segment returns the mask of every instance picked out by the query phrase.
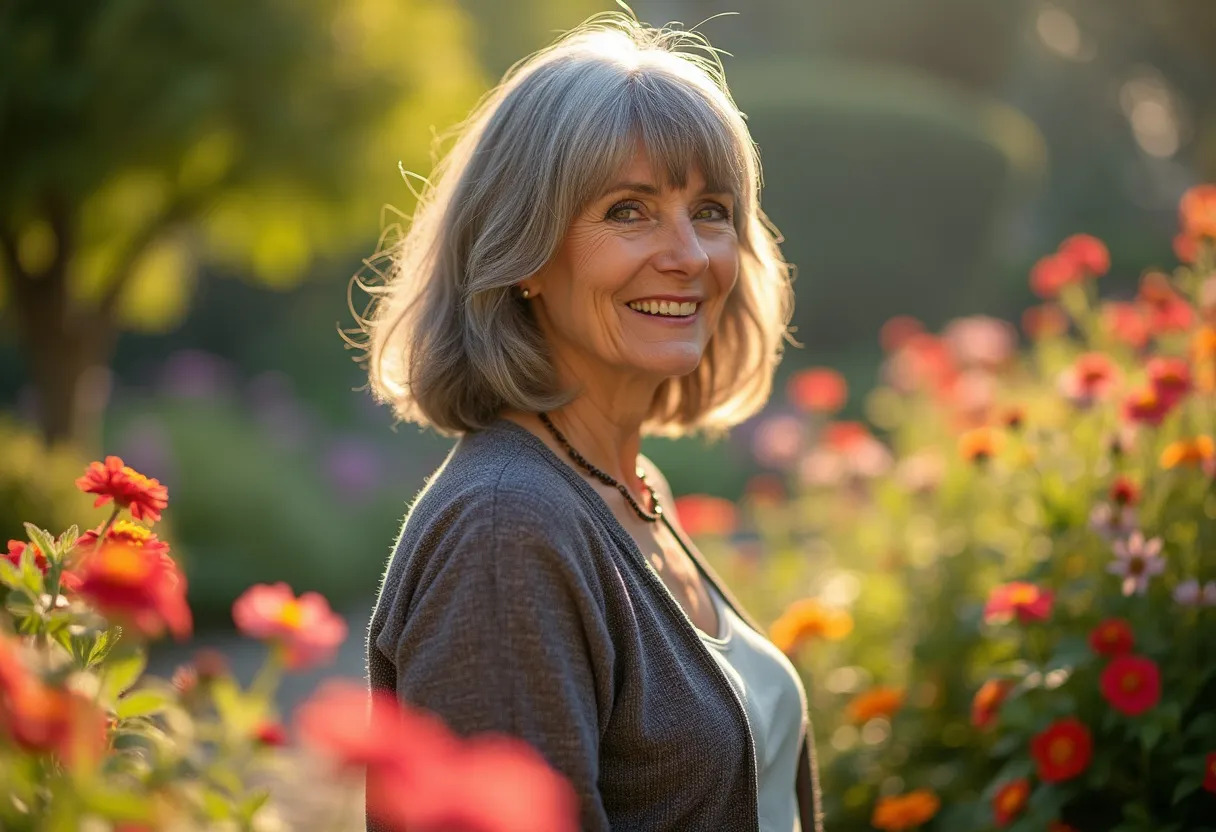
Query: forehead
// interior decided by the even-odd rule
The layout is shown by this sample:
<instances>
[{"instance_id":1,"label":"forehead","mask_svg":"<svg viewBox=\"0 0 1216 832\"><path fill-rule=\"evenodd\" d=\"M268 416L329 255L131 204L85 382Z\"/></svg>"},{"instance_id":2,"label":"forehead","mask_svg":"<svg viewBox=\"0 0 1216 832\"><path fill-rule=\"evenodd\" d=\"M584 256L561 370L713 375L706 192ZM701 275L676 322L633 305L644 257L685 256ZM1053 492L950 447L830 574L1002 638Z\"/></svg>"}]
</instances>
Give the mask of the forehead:
<instances>
[{"instance_id":1,"label":"forehead","mask_svg":"<svg viewBox=\"0 0 1216 832\"><path fill-rule=\"evenodd\" d=\"M608 184L607 188L613 188L623 185L645 185L652 186L660 190L685 190L700 192L707 190L707 182L700 164L695 159L688 162L682 176L675 176L669 165L658 163L644 145L639 142L634 142L630 154L625 158L616 175Z\"/></svg>"}]
</instances>

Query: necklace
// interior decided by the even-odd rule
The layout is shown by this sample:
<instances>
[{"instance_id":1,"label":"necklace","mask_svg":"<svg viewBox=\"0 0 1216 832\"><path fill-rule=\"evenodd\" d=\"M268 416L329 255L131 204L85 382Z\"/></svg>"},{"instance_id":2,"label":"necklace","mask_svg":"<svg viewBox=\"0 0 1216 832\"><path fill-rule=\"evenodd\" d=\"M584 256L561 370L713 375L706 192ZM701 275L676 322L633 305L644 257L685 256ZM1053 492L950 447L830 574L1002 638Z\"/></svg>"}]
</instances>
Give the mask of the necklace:
<instances>
[{"instance_id":1,"label":"necklace","mask_svg":"<svg viewBox=\"0 0 1216 832\"><path fill-rule=\"evenodd\" d=\"M645 472L639 468L637 474L650 497L654 513L647 512L633 497L625 485L589 462L574 448L552 422L546 412L539 412L539 418L578 465L602 482L617 489L624 497L640 518L651 523L657 522L662 515L662 508L655 492L646 482Z\"/></svg>"}]
</instances>

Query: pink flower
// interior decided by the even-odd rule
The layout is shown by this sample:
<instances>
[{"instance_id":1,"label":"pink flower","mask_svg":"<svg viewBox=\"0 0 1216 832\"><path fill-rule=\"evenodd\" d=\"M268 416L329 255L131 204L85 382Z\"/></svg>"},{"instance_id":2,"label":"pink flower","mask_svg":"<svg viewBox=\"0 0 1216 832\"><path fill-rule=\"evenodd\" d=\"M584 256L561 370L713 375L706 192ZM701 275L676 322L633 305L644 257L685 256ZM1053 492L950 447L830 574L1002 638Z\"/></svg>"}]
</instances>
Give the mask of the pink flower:
<instances>
[{"instance_id":1,"label":"pink flower","mask_svg":"<svg viewBox=\"0 0 1216 832\"><path fill-rule=\"evenodd\" d=\"M1122 590L1124 595L1142 594L1146 591L1150 578L1164 571L1165 567L1164 559L1161 555L1162 547L1162 538L1146 539L1140 531L1135 531L1125 540L1116 540L1112 548L1117 559L1108 566L1108 573L1123 576Z\"/></svg>"},{"instance_id":2,"label":"pink flower","mask_svg":"<svg viewBox=\"0 0 1216 832\"><path fill-rule=\"evenodd\" d=\"M287 584L280 582L272 585L260 584L250 587L233 604L233 618L239 630L247 636L280 645L284 649L285 664L289 669L298 670L329 662L347 634L347 627L342 618L333 613L324 597L315 592L306 592L297 599Z\"/></svg>"},{"instance_id":3,"label":"pink flower","mask_svg":"<svg viewBox=\"0 0 1216 832\"><path fill-rule=\"evenodd\" d=\"M1189 579L1178 584L1173 591L1173 597L1176 603L1183 606L1216 606L1216 581L1209 581L1201 586L1196 579Z\"/></svg>"},{"instance_id":4,"label":"pink flower","mask_svg":"<svg viewBox=\"0 0 1216 832\"><path fill-rule=\"evenodd\" d=\"M453 733L435 714L401 703L383 690L368 691L363 685L341 680L330 680L296 712L297 725L302 741L344 766L365 767L367 809L376 819L413 832L573 832L577 829L578 798L567 780L547 765L543 757L523 740L505 734L484 734L465 740Z\"/></svg>"}]
</instances>

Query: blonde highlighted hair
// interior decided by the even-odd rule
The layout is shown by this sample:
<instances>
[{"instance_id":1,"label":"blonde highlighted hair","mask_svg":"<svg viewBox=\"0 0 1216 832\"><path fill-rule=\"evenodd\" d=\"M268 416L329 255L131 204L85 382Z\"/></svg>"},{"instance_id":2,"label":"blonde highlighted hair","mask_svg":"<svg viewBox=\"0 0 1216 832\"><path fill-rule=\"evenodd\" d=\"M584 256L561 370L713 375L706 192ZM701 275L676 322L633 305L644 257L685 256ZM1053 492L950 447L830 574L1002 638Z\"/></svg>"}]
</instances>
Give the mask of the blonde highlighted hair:
<instances>
[{"instance_id":1,"label":"blonde highlighted hair","mask_svg":"<svg viewBox=\"0 0 1216 832\"><path fill-rule=\"evenodd\" d=\"M695 372L663 381L657 390L643 432L671 436L698 431L716 435L758 411L767 400L792 310L791 270L782 259L776 234L759 208L761 165L742 116L730 97L717 55L699 35L650 27L618 13L597 16L518 64L477 105L424 189L406 234L367 262L384 280L379 284L356 283L373 297L366 315L359 317L371 390L378 401L390 404L398 418L454 435L481 429L508 407L533 412L559 408L578 394L559 388L544 340L527 303L510 289L540 269L555 254L575 213L602 191L629 160L638 140L670 184L681 187L690 168L698 167L711 189L733 193L740 255L739 278Z\"/></svg>"}]
</instances>

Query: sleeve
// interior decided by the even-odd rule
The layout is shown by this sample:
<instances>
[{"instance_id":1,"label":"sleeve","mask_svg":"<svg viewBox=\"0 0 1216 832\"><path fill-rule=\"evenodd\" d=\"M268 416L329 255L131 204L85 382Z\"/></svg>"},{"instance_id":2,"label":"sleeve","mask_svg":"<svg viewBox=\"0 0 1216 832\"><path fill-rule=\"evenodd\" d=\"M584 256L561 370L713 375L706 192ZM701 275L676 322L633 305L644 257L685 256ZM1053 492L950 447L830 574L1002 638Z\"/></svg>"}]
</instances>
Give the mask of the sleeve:
<instances>
[{"instance_id":1,"label":"sleeve","mask_svg":"<svg viewBox=\"0 0 1216 832\"><path fill-rule=\"evenodd\" d=\"M571 781L579 797L581 830L610 830L598 787L600 726L606 692L597 693L597 678L611 680L610 641L600 636L603 615L576 558L556 538L552 519L524 501L496 496L489 512L474 513L428 542L426 578L412 600L393 650L397 672L397 695L403 701L435 712L460 736L492 731L518 736L536 748L553 767Z\"/></svg>"}]
</instances>

